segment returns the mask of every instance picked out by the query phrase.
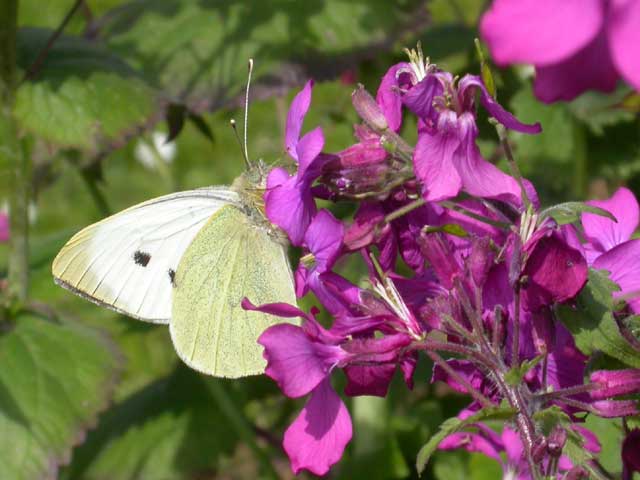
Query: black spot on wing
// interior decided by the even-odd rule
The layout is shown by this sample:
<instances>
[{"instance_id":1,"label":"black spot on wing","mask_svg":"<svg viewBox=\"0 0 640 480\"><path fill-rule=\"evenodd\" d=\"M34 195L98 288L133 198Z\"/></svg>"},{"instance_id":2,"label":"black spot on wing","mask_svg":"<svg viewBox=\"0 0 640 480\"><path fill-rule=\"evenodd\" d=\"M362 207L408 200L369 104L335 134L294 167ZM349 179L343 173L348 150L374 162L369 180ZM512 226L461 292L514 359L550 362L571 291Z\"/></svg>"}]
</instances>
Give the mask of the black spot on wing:
<instances>
[{"instance_id":1,"label":"black spot on wing","mask_svg":"<svg viewBox=\"0 0 640 480\"><path fill-rule=\"evenodd\" d=\"M148 253L138 250L134 252L133 259L136 264L143 267L146 267L151 259L151 255Z\"/></svg>"},{"instance_id":2,"label":"black spot on wing","mask_svg":"<svg viewBox=\"0 0 640 480\"><path fill-rule=\"evenodd\" d=\"M175 272L173 269L169 269L168 271L168 275L170 280L171 285L175 288L176 287L175 278Z\"/></svg>"}]
</instances>

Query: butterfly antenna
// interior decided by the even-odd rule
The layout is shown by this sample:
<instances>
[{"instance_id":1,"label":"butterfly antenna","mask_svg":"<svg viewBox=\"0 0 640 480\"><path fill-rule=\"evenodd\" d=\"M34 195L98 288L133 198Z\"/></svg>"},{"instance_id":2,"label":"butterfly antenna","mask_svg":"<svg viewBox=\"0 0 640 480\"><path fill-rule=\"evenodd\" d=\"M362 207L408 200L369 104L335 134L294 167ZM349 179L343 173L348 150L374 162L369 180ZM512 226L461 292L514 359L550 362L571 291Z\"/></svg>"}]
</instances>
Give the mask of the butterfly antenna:
<instances>
[{"instance_id":1,"label":"butterfly antenna","mask_svg":"<svg viewBox=\"0 0 640 480\"><path fill-rule=\"evenodd\" d=\"M239 134L237 129L237 125L235 119L231 119L230 121L230 125L232 128L241 151L245 164L248 170L251 166L251 164L248 159L246 151L246 144L244 148Z\"/></svg>"},{"instance_id":2,"label":"butterfly antenna","mask_svg":"<svg viewBox=\"0 0 640 480\"><path fill-rule=\"evenodd\" d=\"M245 159L248 165L250 165L249 157L248 152L248 140L247 142L248 134L248 119L249 97L249 93L253 70L253 65L254 63L251 57L248 62L248 77L246 90L245 95L245 103L244 128L243 132L244 136L244 153Z\"/></svg>"}]
</instances>

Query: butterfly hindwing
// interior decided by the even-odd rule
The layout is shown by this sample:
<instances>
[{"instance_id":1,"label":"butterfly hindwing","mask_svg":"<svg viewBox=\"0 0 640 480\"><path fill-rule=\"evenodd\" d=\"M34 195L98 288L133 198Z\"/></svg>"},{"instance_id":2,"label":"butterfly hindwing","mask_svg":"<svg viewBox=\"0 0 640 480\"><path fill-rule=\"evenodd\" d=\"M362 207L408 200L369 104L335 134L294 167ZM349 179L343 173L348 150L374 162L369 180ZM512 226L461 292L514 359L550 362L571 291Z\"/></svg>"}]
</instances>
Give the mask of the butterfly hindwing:
<instances>
[{"instance_id":1,"label":"butterfly hindwing","mask_svg":"<svg viewBox=\"0 0 640 480\"><path fill-rule=\"evenodd\" d=\"M211 187L176 193L157 198L134 206L85 228L69 240L59 253L53 263L52 272L57 283L92 301L138 319L156 323L168 323L171 316L171 302L173 285L178 264L188 246L209 218L223 206L240 202L238 194L226 187Z\"/></svg>"},{"instance_id":2,"label":"butterfly hindwing","mask_svg":"<svg viewBox=\"0 0 640 480\"><path fill-rule=\"evenodd\" d=\"M229 205L220 209L200 231L185 253L176 273L170 330L175 349L184 362L196 370L216 376L233 378L262 373L265 365L261 346L256 343L258 337L267 327L287 320L262 313L243 310L240 304L245 296L255 304L278 302L296 303L292 275L284 246L272 238L266 228L253 224L248 216L239 208Z\"/></svg>"}]
</instances>

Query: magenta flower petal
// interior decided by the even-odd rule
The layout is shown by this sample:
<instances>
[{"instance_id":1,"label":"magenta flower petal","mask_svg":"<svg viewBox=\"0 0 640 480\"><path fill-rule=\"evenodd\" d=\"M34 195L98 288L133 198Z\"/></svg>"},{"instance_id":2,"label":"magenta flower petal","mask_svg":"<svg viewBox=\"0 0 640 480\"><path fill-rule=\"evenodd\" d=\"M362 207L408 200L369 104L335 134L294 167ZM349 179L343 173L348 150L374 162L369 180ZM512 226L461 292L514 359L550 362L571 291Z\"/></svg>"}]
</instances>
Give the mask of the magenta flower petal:
<instances>
[{"instance_id":1,"label":"magenta flower petal","mask_svg":"<svg viewBox=\"0 0 640 480\"><path fill-rule=\"evenodd\" d=\"M610 2L611 4L611 11L608 18L607 31L612 56L615 64L622 77L637 90L640 90L640 56L637 48L640 41L640 2L631 0L614 0Z\"/></svg>"},{"instance_id":2,"label":"magenta flower petal","mask_svg":"<svg viewBox=\"0 0 640 480\"><path fill-rule=\"evenodd\" d=\"M305 236L305 244L314 256L315 260L315 266L314 270L319 273L323 273L331 268L339 255L341 250L344 233L343 223L338 220L327 210L322 209L316 216L307 229Z\"/></svg>"},{"instance_id":3,"label":"magenta flower petal","mask_svg":"<svg viewBox=\"0 0 640 480\"><path fill-rule=\"evenodd\" d=\"M396 369L396 364L379 364L370 366L360 365L348 365L343 369L348 381L344 393L349 396L356 396L367 395L383 397L387 395L389 385Z\"/></svg>"},{"instance_id":4,"label":"magenta flower petal","mask_svg":"<svg viewBox=\"0 0 640 480\"><path fill-rule=\"evenodd\" d=\"M620 292L614 292L614 297L619 297L625 295L632 295L634 298L628 302L632 310L636 313L640 313L640 239L635 239L623 243L615 247L597 258L593 264L594 269L603 269L610 272L610 278L620 286Z\"/></svg>"},{"instance_id":5,"label":"magenta flower petal","mask_svg":"<svg viewBox=\"0 0 640 480\"><path fill-rule=\"evenodd\" d=\"M317 386L329 373L331 368L346 356L339 346L323 344L312 340L302 328L288 324L279 324L269 328L259 337L258 341L265 349L264 356L267 361L266 375L275 380L284 394L292 398L296 398L307 394Z\"/></svg>"},{"instance_id":6,"label":"magenta flower petal","mask_svg":"<svg viewBox=\"0 0 640 480\"><path fill-rule=\"evenodd\" d=\"M480 99L481 103L488 113L508 129L529 134L536 134L541 132L542 128L539 123L531 124L526 124L521 122L512 114L506 110L490 95L480 77L472 75L466 75L460 80L458 90L463 97L475 94L476 89L480 89Z\"/></svg>"},{"instance_id":7,"label":"magenta flower petal","mask_svg":"<svg viewBox=\"0 0 640 480\"><path fill-rule=\"evenodd\" d=\"M392 66L383 77L377 92L376 100L381 108L383 113L387 120L388 125L391 130L396 131L400 128L402 121L402 102L400 94L397 90L398 85L398 81L397 77L400 70L409 70L411 66L407 63L400 63Z\"/></svg>"},{"instance_id":8,"label":"magenta flower petal","mask_svg":"<svg viewBox=\"0 0 640 480\"><path fill-rule=\"evenodd\" d=\"M483 159L475 142L478 132L473 115L468 112L461 115L458 121L459 125L459 135L463 142L455 158L456 166L462 181L464 190L470 194L479 197L500 199L518 205L522 204L520 187L515 179L503 172L494 165Z\"/></svg>"},{"instance_id":9,"label":"magenta flower petal","mask_svg":"<svg viewBox=\"0 0 640 480\"><path fill-rule=\"evenodd\" d=\"M586 261L580 252L570 247L556 233L539 239L532 248L526 244L525 249L531 248L530 256L522 273L528 279L522 290L524 299L523 303L529 311L538 311L541 307L558 302L564 302L573 298L582 288L586 282L588 269Z\"/></svg>"},{"instance_id":10,"label":"magenta flower petal","mask_svg":"<svg viewBox=\"0 0 640 480\"><path fill-rule=\"evenodd\" d=\"M2 213L0 213L0 242L5 242L9 240L9 219L7 215Z\"/></svg>"},{"instance_id":11,"label":"magenta flower petal","mask_svg":"<svg viewBox=\"0 0 640 480\"><path fill-rule=\"evenodd\" d=\"M315 178L320 174L321 162L314 162L318 157L324 145L324 136L321 127L317 127L303 136L299 141L296 148L298 163L298 177L303 178L311 176ZM314 165L313 173L310 171L313 163Z\"/></svg>"},{"instance_id":12,"label":"magenta flower petal","mask_svg":"<svg viewBox=\"0 0 640 480\"><path fill-rule=\"evenodd\" d=\"M595 256L605 252L630 239L640 220L640 210L638 202L632 192L626 188L620 187L610 199L601 201L588 201L587 204L607 210L616 218L617 222L599 215L588 213L583 214L582 221L586 237L590 244L589 250L592 250L591 259L595 261Z\"/></svg>"},{"instance_id":13,"label":"magenta flower petal","mask_svg":"<svg viewBox=\"0 0 640 480\"><path fill-rule=\"evenodd\" d=\"M265 209L266 215L270 222L276 225L286 232L293 245L298 246L302 244L306 230L316 212L316 206L309 186L294 176L272 189L268 190L265 194Z\"/></svg>"},{"instance_id":14,"label":"magenta flower petal","mask_svg":"<svg viewBox=\"0 0 640 480\"><path fill-rule=\"evenodd\" d=\"M634 472L640 472L640 429L631 430L623 442L621 453L624 469L624 473L623 480L631 480Z\"/></svg>"},{"instance_id":15,"label":"magenta flower petal","mask_svg":"<svg viewBox=\"0 0 640 480\"><path fill-rule=\"evenodd\" d=\"M423 186L423 197L429 201L434 201L456 196L462 187L462 181L454 165L454 156L460 145L460 140L456 115L453 111L445 111L439 116L437 131L434 135L425 133L419 137L413 156L415 173Z\"/></svg>"},{"instance_id":16,"label":"magenta flower petal","mask_svg":"<svg viewBox=\"0 0 640 480\"><path fill-rule=\"evenodd\" d=\"M462 448L469 452L479 452L497 461L502 462L499 452L499 450L502 450L502 445L497 445L486 438L483 435L469 432L460 432L458 433L450 434L442 440L438 447L441 450L452 450Z\"/></svg>"},{"instance_id":17,"label":"magenta flower petal","mask_svg":"<svg viewBox=\"0 0 640 480\"><path fill-rule=\"evenodd\" d=\"M303 121L310 106L313 81L309 80L301 91L296 95L291 104L287 118L285 134L285 145L287 153L293 158L298 160L297 147L298 141L302 127Z\"/></svg>"},{"instance_id":18,"label":"magenta flower petal","mask_svg":"<svg viewBox=\"0 0 640 480\"><path fill-rule=\"evenodd\" d=\"M309 316L303 311L296 307L286 303L277 303L265 304L258 306L253 305L249 299L244 298L241 303L242 308L251 311L258 311L272 315L287 318L293 318L297 317L304 318L309 318Z\"/></svg>"},{"instance_id":19,"label":"magenta flower petal","mask_svg":"<svg viewBox=\"0 0 640 480\"><path fill-rule=\"evenodd\" d=\"M433 119L437 113L433 106L434 97L438 95L442 95L443 89L442 85L435 75L428 75L402 95L402 103L416 115L422 119Z\"/></svg>"},{"instance_id":20,"label":"magenta flower petal","mask_svg":"<svg viewBox=\"0 0 640 480\"><path fill-rule=\"evenodd\" d=\"M591 89L599 90L605 92L610 92L614 90L619 77L612 60L606 37L603 33L595 37L591 43L565 60L559 63L536 68L536 75L534 83L534 93L541 101L549 103L559 100L571 100L585 91Z\"/></svg>"},{"instance_id":21,"label":"magenta flower petal","mask_svg":"<svg viewBox=\"0 0 640 480\"><path fill-rule=\"evenodd\" d=\"M348 412L343 402L330 385L330 380L326 379L317 386L304 408L295 420L285 432L283 446L291 462L292 471L296 474L305 469L316 475L325 475L329 470L331 466L340 460L345 448L352 436L352 423Z\"/></svg>"},{"instance_id":22,"label":"magenta flower petal","mask_svg":"<svg viewBox=\"0 0 640 480\"><path fill-rule=\"evenodd\" d=\"M532 63L536 65L548 65L564 60L586 45L595 37L602 27L604 14L602 0L495 0L481 20L480 29L483 39L487 42L492 55L497 63L503 65L511 63Z\"/></svg>"}]
</instances>

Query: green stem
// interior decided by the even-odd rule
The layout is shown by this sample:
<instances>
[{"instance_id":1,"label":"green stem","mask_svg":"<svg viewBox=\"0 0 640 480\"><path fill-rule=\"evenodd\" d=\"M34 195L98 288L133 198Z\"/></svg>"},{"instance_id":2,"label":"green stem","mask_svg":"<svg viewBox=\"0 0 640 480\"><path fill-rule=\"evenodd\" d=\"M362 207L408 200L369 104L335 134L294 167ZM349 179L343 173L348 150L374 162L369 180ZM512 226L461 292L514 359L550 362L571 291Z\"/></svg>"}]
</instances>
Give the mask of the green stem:
<instances>
[{"instance_id":1,"label":"green stem","mask_svg":"<svg viewBox=\"0 0 640 480\"><path fill-rule=\"evenodd\" d=\"M9 193L10 223L9 258L9 283L8 292L9 298L22 302L26 302L28 291L28 206L30 190L30 162L19 140L13 115L16 87L16 47L18 0L5 0L0 5L0 146L0 165L3 170L1 180Z\"/></svg>"},{"instance_id":2,"label":"green stem","mask_svg":"<svg viewBox=\"0 0 640 480\"><path fill-rule=\"evenodd\" d=\"M258 445L255 438L255 433L245 416L234 403L218 379L211 379L206 382L208 389L224 415L231 423L236 433L247 445L253 452L256 458L260 463L266 478L276 480L280 478L265 450Z\"/></svg>"},{"instance_id":3,"label":"green stem","mask_svg":"<svg viewBox=\"0 0 640 480\"><path fill-rule=\"evenodd\" d=\"M522 175L516 162L510 145L508 140L506 128L502 125L494 121L493 120L500 141L512 174L516 180L521 190L521 196L526 210L528 211L533 207L524 186Z\"/></svg>"}]
</instances>

